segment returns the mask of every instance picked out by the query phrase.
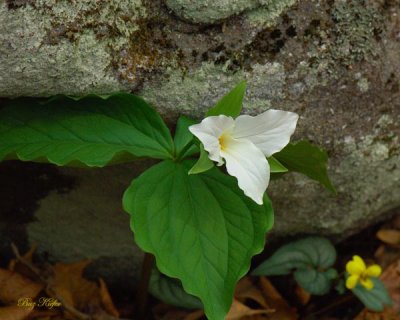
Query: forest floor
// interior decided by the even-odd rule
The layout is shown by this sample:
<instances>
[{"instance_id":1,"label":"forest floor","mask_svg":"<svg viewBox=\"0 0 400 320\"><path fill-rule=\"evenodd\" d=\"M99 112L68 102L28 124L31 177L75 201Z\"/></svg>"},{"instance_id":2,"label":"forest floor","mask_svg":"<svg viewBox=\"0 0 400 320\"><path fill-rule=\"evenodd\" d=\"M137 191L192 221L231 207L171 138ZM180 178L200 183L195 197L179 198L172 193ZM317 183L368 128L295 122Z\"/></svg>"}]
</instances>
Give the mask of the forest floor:
<instances>
[{"instance_id":1,"label":"forest floor","mask_svg":"<svg viewBox=\"0 0 400 320\"><path fill-rule=\"evenodd\" d=\"M136 298L118 295L118 291L110 293L106 283L101 279L95 282L84 278L84 269L91 261L80 261L73 264L37 264L34 258L35 247L25 254L20 253L17 247L13 246L15 258L7 262L9 267L0 269L0 320L23 320L27 319L48 320L114 320L118 319L131 320L201 320L206 319L202 310L187 310L166 304L149 295L146 305L146 314L141 316L137 309L138 299L142 305L147 296L141 291ZM400 213L390 220L373 226L336 245L338 257L335 267L344 271L346 263L355 255L361 256L368 262L373 262L382 266L383 272L380 278L385 285L393 301L392 306L385 308L383 312L368 311L358 299L349 292L344 294L333 288L326 296L312 296L297 285L292 276L266 277L247 276L238 283L232 307L226 319L231 320L393 320L400 320Z\"/></svg>"}]
</instances>

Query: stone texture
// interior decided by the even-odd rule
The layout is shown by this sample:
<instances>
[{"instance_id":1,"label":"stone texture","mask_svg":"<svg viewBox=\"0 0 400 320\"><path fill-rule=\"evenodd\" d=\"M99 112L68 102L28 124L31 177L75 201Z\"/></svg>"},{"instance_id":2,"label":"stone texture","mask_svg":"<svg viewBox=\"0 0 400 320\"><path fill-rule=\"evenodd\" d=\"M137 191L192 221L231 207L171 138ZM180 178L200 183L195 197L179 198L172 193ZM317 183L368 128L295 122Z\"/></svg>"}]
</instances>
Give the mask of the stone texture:
<instances>
[{"instance_id":1,"label":"stone texture","mask_svg":"<svg viewBox=\"0 0 400 320\"><path fill-rule=\"evenodd\" d=\"M236 0L232 1L228 0L216 1L203 0L199 1L181 0L167 0L166 2L167 6L173 10L176 14L194 22L207 23L213 22L227 18L231 16L242 12L247 9L252 9L260 5L259 0Z\"/></svg>"},{"instance_id":2,"label":"stone texture","mask_svg":"<svg viewBox=\"0 0 400 320\"><path fill-rule=\"evenodd\" d=\"M229 1L231 5L222 7L218 1L148 1L90 2L94 7L79 6L80 1L71 1L71 6L65 6L66 1L42 1L0 1L0 96L6 97L22 95L46 96L59 93L84 94L89 92L104 93L119 90L130 90L147 98L171 124L181 113L199 118L222 95L242 79L247 79L249 85L245 103L245 112L255 114L270 107L294 111L301 115L295 139L307 139L326 148L330 156L330 175L339 192L337 196L331 195L317 184L297 174L292 174L272 183L269 189L276 212L276 236L310 233L326 234L336 239L343 238L384 217L385 213L400 206L400 125L400 62L400 4L399 0L297 1ZM126 224L126 216L120 213L120 195L133 175L129 167L116 167L106 172L62 171L67 176L82 181L65 194L38 195L40 205L35 215L24 222L21 232L27 243L36 240L57 259L67 260L88 255L107 259L113 252L118 261L136 259L137 253L129 253L131 236ZM76 232L70 243L61 243L69 228ZM112 193L106 195L103 183L107 179L113 187ZM53 224L65 216L56 235ZM136 268L127 261L121 268ZM59 245L64 249L61 253L54 249ZM89 206L82 205L89 198ZM92 229L86 234L88 223ZM82 216L81 220L71 217Z\"/></svg>"},{"instance_id":3,"label":"stone texture","mask_svg":"<svg viewBox=\"0 0 400 320\"><path fill-rule=\"evenodd\" d=\"M83 93L116 91L123 90L124 86L118 82L111 68L111 52L118 49L127 44L128 39L131 34L138 30L137 21L146 14L141 0L109 1L61 1L51 0L29 1L1 1L0 3L0 96L48 96L56 92L74 94L78 95Z\"/></svg>"},{"instance_id":4,"label":"stone texture","mask_svg":"<svg viewBox=\"0 0 400 320\"><path fill-rule=\"evenodd\" d=\"M167 6L175 12L178 16L196 23L213 23L230 17L245 12L245 17L255 22L272 20L277 17L288 7L296 2L296 0L222 0L218 1L208 0L195 1L187 0L166 0Z\"/></svg>"},{"instance_id":5,"label":"stone texture","mask_svg":"<svg viewBox=\"0 0 400 320\"><path fill-rule=\"evenodd\" d=\"M75 187L68 192L62 193L55 191L50 192L45 198L39 201L39 206L35 214L35 220L26 226L26 231L29 243L38 243L40 252L50 252L53 260L58 261L73 262L87 259L100 260L92 267L101 267L97 274L118 283L118 276L123 275L134 284L137 276L143 254L134 243L134 238L129 226L129 216L123 212L121 199L124 191L131 181L140 164L134 169L123 166L110 167L103 170L91 170L67 168L60 169L60 174L67 176L75 181ZM118 273L113 272L117 265Z\"/></svg>"}]
</instances>

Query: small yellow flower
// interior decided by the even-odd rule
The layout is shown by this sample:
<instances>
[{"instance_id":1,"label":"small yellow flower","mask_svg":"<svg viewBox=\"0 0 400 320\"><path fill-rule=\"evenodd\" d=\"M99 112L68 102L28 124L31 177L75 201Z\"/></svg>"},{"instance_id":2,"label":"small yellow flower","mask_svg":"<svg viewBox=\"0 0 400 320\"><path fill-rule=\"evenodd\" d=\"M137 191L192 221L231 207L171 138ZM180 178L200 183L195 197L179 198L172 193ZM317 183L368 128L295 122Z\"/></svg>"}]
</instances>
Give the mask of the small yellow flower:
<instances>
[{"instance_id":1,"label":"small yellow flower","mask_svg":"<svg viewBox=\"0 0 400 320\"><path fill-rule=\"evenodd\" d=\"M358 282L365 288L368 290L372 289L374 285L370 278L373 277L379 277L382 271L380 266L375 264L367 267L365 263L361 257L354 255L353 260L349 261L346 265L346 269L349 275L346 281L346 286L349 290L355 288Z\"/></svg>"}]
</instances>

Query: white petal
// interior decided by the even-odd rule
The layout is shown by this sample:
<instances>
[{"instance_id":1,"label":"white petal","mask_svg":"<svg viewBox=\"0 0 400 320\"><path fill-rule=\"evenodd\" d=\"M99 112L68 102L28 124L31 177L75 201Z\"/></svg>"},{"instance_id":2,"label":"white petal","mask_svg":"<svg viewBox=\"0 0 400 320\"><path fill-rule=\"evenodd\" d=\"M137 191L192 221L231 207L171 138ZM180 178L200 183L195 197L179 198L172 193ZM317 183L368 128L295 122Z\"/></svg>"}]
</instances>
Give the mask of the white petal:
<instances>
[{"instance_id":1,"label":"white petal","mask_svg":"<svg viewBox=\"0 0 400 320\"><path fill-rule=\"evenodd\" d=\"M272 109L254 117L253 116L243 115L239 116L235 121L235 125L233 135L234 139L248 139L268 157L284 148L289 142L291 136L295 130L297 122L299 116L295 113Z\"/></svg>"},{"instance_id":2,"label":"white petal","mask_svg":"<svg viewBox=\"0 0 400 320\"><path fill-rule=\"evenodd\" d=\"M243 190L245 194L256 202L256 203L261 205L263 202L263 196L269 183L270 173L269 165L264 155L254 144L249 141L244 139L240 140L229 137L225 141L223 150L221 150L221 156L226 160L226 167L229 174L237 178L239 187Z\"/></svg>"},{"instance_id":3,"label":"white petal","mask_svg":"<svg viewBox=\"0 0 400 320\"><path fill-rule=\"evenodd\" d=\"M233 118L222 115L217 116L213 116L205 118L200 124L193 125L189 127L190 132L198 138L204 145L204 149L209 153L209 158L214 161L218 162L219 165L222 165L223 163L220 153L220 143L218 139L223 133L231 132L233 130L234 122Z\"/></svg>"}]
</instances>

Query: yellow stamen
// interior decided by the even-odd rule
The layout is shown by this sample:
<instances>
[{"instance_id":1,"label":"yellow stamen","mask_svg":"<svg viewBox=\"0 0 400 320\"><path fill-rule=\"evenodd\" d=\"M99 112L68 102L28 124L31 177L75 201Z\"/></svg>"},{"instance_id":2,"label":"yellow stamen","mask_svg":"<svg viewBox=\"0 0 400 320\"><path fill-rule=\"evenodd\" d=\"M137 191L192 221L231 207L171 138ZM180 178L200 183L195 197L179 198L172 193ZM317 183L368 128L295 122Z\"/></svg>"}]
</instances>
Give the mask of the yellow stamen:
<instances>
[{"instance_id":1,"label":"yellow stamen","mask_svg":"<svg viewBox=\"0 0 400 320\"><path fill-rule=\"evenodd\" d=\"M225 135L221 135L218 139L219 140L220 148L223 152L225 150L226 146L226 139Z\"/></svg>"}]
</instances>

